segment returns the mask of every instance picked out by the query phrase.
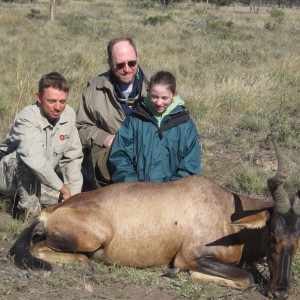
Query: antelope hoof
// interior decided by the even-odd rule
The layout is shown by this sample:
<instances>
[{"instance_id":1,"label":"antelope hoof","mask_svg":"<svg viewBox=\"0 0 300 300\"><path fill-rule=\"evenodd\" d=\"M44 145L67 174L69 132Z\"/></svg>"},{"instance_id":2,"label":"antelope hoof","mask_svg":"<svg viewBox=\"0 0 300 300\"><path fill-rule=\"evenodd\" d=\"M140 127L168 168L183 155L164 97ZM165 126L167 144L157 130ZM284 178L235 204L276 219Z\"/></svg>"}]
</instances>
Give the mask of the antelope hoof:
<instances>
[{"instance_id":1,"label":"antelope hoof","mask_svg":"<svg viewBox=\"0 0 300 300\"><path fill-rule=\"evenodd\" d=\"M94 273L94 269L95 268L91 267L86 270L86 274L85 275L89 277L93 275Z\"/></svg>"},{"instance_id":2,"label":"antelope hoof","mask_svg":"<svg viewBox=\"0 0 300 300\"><path fill-rule=\"evenodd\" d=\"M166 277L173 278L177 277L176 276L180 271L180 269L178 268L174 268L166 270L166 272L165 272L160 276Z\"/></svg>"}]
</instances>

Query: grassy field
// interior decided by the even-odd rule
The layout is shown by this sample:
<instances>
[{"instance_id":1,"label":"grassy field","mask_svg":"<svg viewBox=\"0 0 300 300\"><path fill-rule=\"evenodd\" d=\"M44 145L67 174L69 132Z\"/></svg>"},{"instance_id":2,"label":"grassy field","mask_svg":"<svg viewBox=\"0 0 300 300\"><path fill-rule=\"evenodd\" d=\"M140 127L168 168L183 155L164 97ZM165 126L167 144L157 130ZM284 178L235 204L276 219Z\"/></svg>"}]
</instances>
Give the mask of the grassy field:
<instances>
[{"instance_id":1,"label":"grassy field","mask_svg":"<svg viewBox=\"0 0 300 300\"><path fill-rule=\"evenodd\" d=\"M45 73L54 70L63 73L72 84L69 102L76 109L82 92L90 78L107 69L106 45L111 38L123 35L132 36L136 41L141 63L155 70L167 69L173 72L177 77L179 93L186 103L198 127L203 150L203 172L239 191L266 195L265 178L270 175L270 168L264 168L275 156L266 139L270 133L276 133L286 155L291 162L292 175L287 186L291 193L295 193L295 185L299 184L299 131L300 125L299 116L300 108L299 93L300 79L298 46L300 41L299 9L279 9L275 7L262 7L259 14L250 14L249 7L237 6L216 8L210 5L185 3L177 4L162 12L158 6L153 6L151 1L58 1L55 22L49 22L49 7L46 1L42 0L35 4L0 3L0 58L1 62L0 95L0 115L2 122L0 134L4 137L17 112L25 105L33 102L38 80Z\"/></svg>"},{"instance_id":2,"label":"grassy field","mask_svg":"<svg viewBox=\"0 0 300 300\"><path fill-rule=\"evenodd\" d=\"M270 197L265 180L276 171L276 158L269 137L275 135L290 167L290 176L285 185L289 195L294 194L299 189L300 177L300 58L299 54L300 36L300 9L280 9L276 7L262 7L258 14L251 14L248 6L217 7L200 3L195 4L188 1L171 6L163 12L149 0L125 0L57 1L55 22L49 22L49 1L41 0L35 4L0 3L0 118L2 122L0 137L4 138L17 112L24 106L33 102L39 78L49 71L60 71L73 84L68 102L76 110L82 92L90 78L107 69L106 45L111 38L124 35L132 36L136 42L141 64L156 70L169 70L177 77L178 93L185 100L199 131L202 147L202 165L204 174L240 193ZM300 266L297 262L294 272L295 281L299 280Z\"/></svg>"}]
</instances>

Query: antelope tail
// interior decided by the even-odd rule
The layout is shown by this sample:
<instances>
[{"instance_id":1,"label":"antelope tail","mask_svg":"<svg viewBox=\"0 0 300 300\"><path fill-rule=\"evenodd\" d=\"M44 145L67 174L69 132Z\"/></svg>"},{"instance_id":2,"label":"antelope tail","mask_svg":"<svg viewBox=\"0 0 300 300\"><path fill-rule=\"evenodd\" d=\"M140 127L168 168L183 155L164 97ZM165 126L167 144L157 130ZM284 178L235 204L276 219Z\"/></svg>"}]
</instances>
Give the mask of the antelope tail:
<instances>
[{"instance_id":1,"label":"antelope tail","mask_svg":"<svg viewBox=\"0 0 300 300\"><path fill-rule=\"evenodd\" d=\"M31 255L30 250L29 250L31 246L32 238L35 228L40 221L37 219L28 227L22 232L20 236L15 243L9 250L9 255L13 258L15 263L19 268L26 269L44 269L48 271L53 270L50 264Z\"/></svg>"}]
</instances>

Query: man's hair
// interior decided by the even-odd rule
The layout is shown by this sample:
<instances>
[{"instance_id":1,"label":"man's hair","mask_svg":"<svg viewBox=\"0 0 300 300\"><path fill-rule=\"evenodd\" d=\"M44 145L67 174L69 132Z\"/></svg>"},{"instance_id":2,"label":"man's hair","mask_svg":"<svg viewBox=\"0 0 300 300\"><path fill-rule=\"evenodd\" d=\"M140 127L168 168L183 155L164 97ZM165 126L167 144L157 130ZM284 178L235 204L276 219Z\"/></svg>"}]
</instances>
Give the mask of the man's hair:
<instances>
[{"instance_id":1,"label":"man's hair","mask_svg":"<svg viewBox=\"0 0 300 300\"><path fill-rule=\"evenodd\" d=\"M149 85L149 89L150 89L155 85L163 85L168 86L171 92L175 95L176 93L176 80L172 73L167 71L160 71L156 73L151 77Z\"/></svg>"},{"instance_id":2,"label":"man's hair","mask_svg":"<svg viewBox=\"0 0 300 300\"><path fill-rule=\"evenodd\" d=\"M43 75L39 82L39 87L38 91L40 95L43 95L45 89L51 87L58 90L63 91L66 93L69 93L70 87L70 85L64 76L57 72L51 72L47 74Z\"/></svg>"},{"instance_id":3,"label":"man's hair","mask_svg":"<svg viewBox=\"0 0 300 300\"><path fill-rule=\"evenodd\" d=\"M114 45L120 42L127 41L133 48L137 56L136 44L135 46L135 44L131 37L120 37L110 40L107 46L107 49L108 59L111 63L112 59L112 52Z\"/></svg>"}]
</instances>

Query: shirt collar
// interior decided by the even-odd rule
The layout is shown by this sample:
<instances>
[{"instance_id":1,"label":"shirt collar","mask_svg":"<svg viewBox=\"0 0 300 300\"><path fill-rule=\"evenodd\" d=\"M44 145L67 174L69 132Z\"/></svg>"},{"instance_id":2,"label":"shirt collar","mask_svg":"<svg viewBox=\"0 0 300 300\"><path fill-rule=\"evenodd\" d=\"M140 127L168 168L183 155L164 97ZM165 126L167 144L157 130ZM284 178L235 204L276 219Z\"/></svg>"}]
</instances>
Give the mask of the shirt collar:
<instances>
[{"instance_id":1,"label":"shirt collar","mask_svg":"<svg viewBox=\"0 0 300 300\"><path fill-rule=\"evenodd\" d=\"M42 123L42 127L45 128L49 127L49 126L53 128L56 126L61 126L63 124L68 122L68 120L66 116L66 107L65 109L58 120L54 123L49 122L49 121L45 116L42 110L39 102L36 102L36 104L40 111L41 118L40 118Z\"/></svg>"}]
</instances>

